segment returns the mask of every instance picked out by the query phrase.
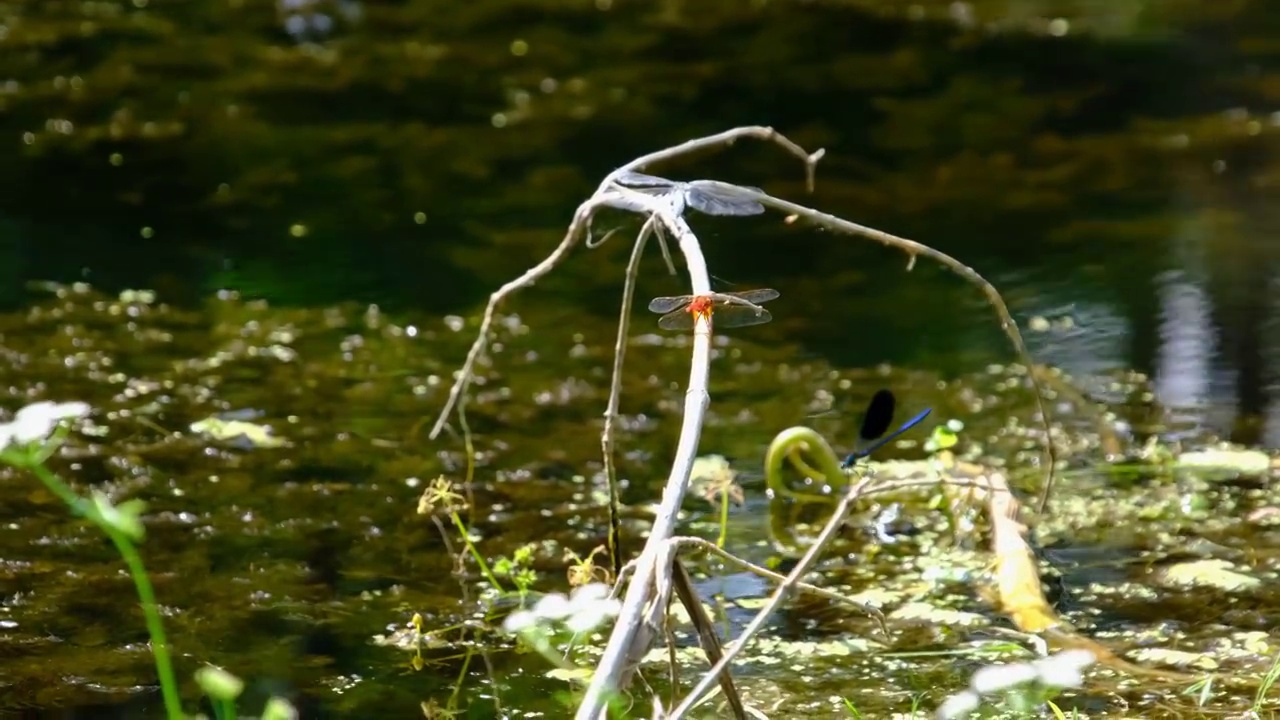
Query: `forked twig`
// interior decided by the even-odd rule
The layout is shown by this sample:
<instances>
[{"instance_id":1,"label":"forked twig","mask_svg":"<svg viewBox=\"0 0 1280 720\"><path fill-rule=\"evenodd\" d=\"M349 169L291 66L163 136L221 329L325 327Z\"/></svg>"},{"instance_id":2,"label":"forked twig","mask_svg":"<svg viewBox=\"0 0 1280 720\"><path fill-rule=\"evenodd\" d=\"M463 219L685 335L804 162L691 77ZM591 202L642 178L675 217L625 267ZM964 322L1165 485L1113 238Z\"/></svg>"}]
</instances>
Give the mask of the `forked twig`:
<instances>
[{"instance_id":1,"label":"forked twig","mask_svg":"<svg viewBox=\"0 0 1280 720\"><path fill-rule=\"evenodd\" d=\"M546 258L517 278L503 285L490 295L479 329L462 367L457 373L446 402L429 435L429 439L436 439L452 412L461 394L467 390L474 375L475 364L488 343L489 335L499 304L511 294L529 286L552 270L568 253L574 244L587 228L595 212L601 207L610 205L609 196L613 194L614 179L625 172L635 171L650 165L709 148L731 145L738 140L748 138L774 142L805 162L807 186L812 190L816 165L823 155L823 150L810 154L771 128L762 126L747 126L696 139L642 156L620 167L605 177L593 195L579 206L563 240ZM709 286L700 290L695 283L694 292L709 292Z\"/></svg>"}]
</instances>

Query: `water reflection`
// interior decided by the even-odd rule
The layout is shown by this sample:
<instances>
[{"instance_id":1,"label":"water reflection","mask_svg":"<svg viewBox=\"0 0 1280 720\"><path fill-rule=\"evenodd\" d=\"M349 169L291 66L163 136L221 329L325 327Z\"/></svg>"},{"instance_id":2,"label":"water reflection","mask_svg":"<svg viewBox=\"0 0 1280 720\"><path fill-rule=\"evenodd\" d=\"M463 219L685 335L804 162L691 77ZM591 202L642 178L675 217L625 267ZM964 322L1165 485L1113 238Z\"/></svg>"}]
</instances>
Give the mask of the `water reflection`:
<instances>
[{"instance_id":1,"label":"water reflection","mask_svg":"<svg viewBox=\"0 0 1280 720\"><path fill-rule=\"evenodd\" d=\"M1266 300L1262 303L1268 310L1268 319L1263 337L1262 350L1265 366L1269 370L1267 378L1263 386L1265 394L1274 400L1267 405L1261 441L1267 447L1280 447L1280 275L1272 277L1267 286Z\"/></svg>"},{"instance_id":2,"label":"water reflection","mask_svg":"<svg viewBox=\"0 0 1280 720\"><path fill-rule=\"evenodd\" d=\"M297 42L319 42L329 39L339 21L348 25L357 25L363 16L363 6L355 0L278 0L277 9L282 21L283 30Z\"/></svg>"},{"instance_id":3,"label":"water reflection","mask_svg":"<svg viewBox=\"0 0 1280 720\"><path fill-rule=\"evenodd\" d=\"M1183 270L1171 270L1157 277L1161 311L1159 338L1153 382L1158 400L1173 413L1175 422L1180 418L1190 420L1211 403L1211 379L1216 351L1216 334L1212 326L1208 298L1201 285L1195 282Z\"/></svg>"}]
</instances>

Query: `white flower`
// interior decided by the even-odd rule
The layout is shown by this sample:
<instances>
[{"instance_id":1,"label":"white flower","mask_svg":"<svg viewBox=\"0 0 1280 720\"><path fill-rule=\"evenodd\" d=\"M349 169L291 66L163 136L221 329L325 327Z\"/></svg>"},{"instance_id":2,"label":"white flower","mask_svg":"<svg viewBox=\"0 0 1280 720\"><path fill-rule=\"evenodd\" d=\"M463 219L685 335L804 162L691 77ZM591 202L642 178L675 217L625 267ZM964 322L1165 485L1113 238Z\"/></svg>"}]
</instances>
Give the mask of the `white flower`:
<instances>
[{"instance_id":1,"label":"white flower","mask_svg":"<svg viewBox=\"0 0 1280 720\"><path fill-rule=\"evenodd\" d=\"M976 671L971 678L970 688L980 695L992 694L1034 681L1038 678L1039 674L1036 668L1027 663L1017 663L1013 664L985 666Z\"/></svg>"},{"instance_id":2,"label":"white flower","mask_svg":"<svg viewBox=\"0 0 1280 720\"><path fill-rule=\"evenodd\" d=\"M541 597L531 610L518 610L509 616L503 625L508 632L518 633L536 625L544 625L549 630L562 626L572 632L578 634L591 631L618 613L622 606L618 600L608 598L611 589L605 585L593 584L576 589L569 598L559 593L549 593Z\"/></svg>"},{"instance_id":3,"label":"white flower","mask_svg":"<svg viewBox=\"0 0 1280 720\"><path fill-rule=\"evenodd\" d=\"M621 608L621 603L617 600L609 597L611 590L606 584L594 583L580 587L574 591L569 604L571 612L565 623L567 628L576 633L584 633L595 629L611 618L617 615Z\"/></svg>"},{"instance_id":4,"label":"white flower","mask_svg":"<svg viewBox=\"0 0 1280 720\"><path fill-rule=\"evenodd\" d=\"M504 628L508 633L517 634L537 624L538 620L537 616L533 612L526 610L519 610L510 614L504 622Z\"/></svg>"},{"instance_id":5,"label":"white flower","mask_svg":"<svg viewBox=\"0 0 1280 720\"><path fill-rule=\"evenodd\" d=\"M1041 683L1046 686L1056 688L1077 688L1083 685L1082 671L1096 661L1096 656L1090 651L1086 649L1070 649L1051 656L1040 659L1034 663Z\"/></svg>"},{"instance_id":6,"label":"white flower","mask_svg":"<svg viewBox=\"0 0 1280 720\"><path fill-rule=\"evenodd\" d=\"M949 697L938 709L937 716L940 720L953 720L966 717L980 706L980 696L971 691L964 691Z\"/></svg>"},{"instance_id":7,"label":"white flower","mask_svg":"<svg viewBox=\"0 0 1280 720\"><path fill-rule=\"evenodd\" d=\"M602 601L592 606L581 610L566 620L566 627L575 633L584 633L589 632L602 625L610 618L616 616L621 606L617 600L611 601Z\"/></svg>"},{"instance_id":8,"label":"white flower","mask_svg":"<svg viewBox=\"0 0 1280 720\"><path fill-rule=\"evenodd\" d=\"M0 425L0 452L12 445L28 445L47 440L62 420L84 417L89 413L90 407L82 402L55 403L48 401L42 401L27 406L19 410L11 422Z\"/></svg>"},{"instance_id":9,"label":"white flower","mask_svg":"<svg viewBox=\"0 0 1280 720\"><path fill-rule=\"evenodd\" d=\"M591 583L579 587L573 590L571 594L571 598L574 604L581 603L590 603L607 598L611 593L611 587L602 583Z\"/></svg>"},{"instance_id":10,"label":"white flower","mask_svg":"<svg viewBox=\"0 0 1280 720\"><path fill-rule=\"evenodd\" d=\"M572 612L569 600L564 595L557 593L551 593L543 596L535 605L532 611L540 618L551 620L562 620Z\"/></svg>"}]
</instances>

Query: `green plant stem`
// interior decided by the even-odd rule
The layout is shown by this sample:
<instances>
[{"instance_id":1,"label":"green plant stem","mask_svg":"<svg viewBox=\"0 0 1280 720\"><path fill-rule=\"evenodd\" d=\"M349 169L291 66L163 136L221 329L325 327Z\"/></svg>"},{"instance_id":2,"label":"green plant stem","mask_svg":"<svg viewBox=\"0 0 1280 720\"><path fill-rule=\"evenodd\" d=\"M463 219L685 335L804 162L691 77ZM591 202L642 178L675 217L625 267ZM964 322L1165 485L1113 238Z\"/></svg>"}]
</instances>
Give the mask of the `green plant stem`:
<instances>
[{"instance_id":1,"label":"green plant stem","mask_svg":"<svg viewBox=\"0 0 1280 720\"><path fill-rule=\"evenodd\" d=\"M839 492L848 486L849 478L842 470L840 462L824 438L812 429L802 426L796 426L780 431L767 450L765 464L766 482L773 495L807 503L838 504ZM824 480L829 486L830 491L822 494L797 491L788 487L782 473L784 464L788 462L812 478ZM819 467L815 468L802 457L803 452L813 453Z\"/></svg>"},{"instance_id":2,"label":"green plant stem","mask_svg":"<svg viewBox=\"0 0 1280 720\"><path fill-rule=\"evenodd\" d=\"M65 502L75 511L85 516L109 537L122 557L134 582L141 604L147 628L151 638L151 645L167 716L172 720L183 720L185 716L181 708L174 671L153 588L140 556L131 540L108 522L92 504L77 496L65 482L42 465L24 463L41 481L52 492Z\"/></svg>"},{"instance_id":3,"label":"green plant stem","mask_svg":"<svg viewBox=\"0 0 1280 720\"><path fill-rule=\"evenodd\" d=\"M727 540L728 513L729 511L729 495L727 487L721 493L720 513L719 524L719 534L717 540L717 547L724 548Z\"/></svg>"},{"instance_id":4,"label":"green plant stem","mask_svg":"<svg viewBox=\"0 0 1280 720\"><path fill-rule=\"evenodd\" d=\"M446 707L450 709L457 708L461 691L465 683L467 674L471 660L475 653L474 647L468 646L461 665L457 680L455 683Z\"/></svg>"},{"instance_id":5,"label":"green plant stem","mask_svg":"<svg viewBox=\"0 0 1280 720\"><path fill-rule=\"evenodd\" d=\"M794 507L787 513L782 508L812 504L838 505L842 491L849 485L850 477L844 473L839 460L825 439L814 430L802 425L781 430L771 443L766 453L765 464L766 481L772 497L769 517L771 534L775 544L786 553L800 542L789 527ZM829 490L821 494L793 490L787 484L784 474L784 468L787 463L807 476L826 483ZM805 453L815 462L809 463Z\"/></svg>"},{"instance_id":6,"label":"green plant stem","mask_svg":"<svg viewBox=\"0 0 1280 720\"><path fill-rule=\"evenodd\" d=\"M501 593L505 593L505 590L492 573L483 558L470 540L468 529L457 512L453 510L450 515L455 525L459 531L461 537L469 552L490 584Z\"/></svg>"}]
</instances>

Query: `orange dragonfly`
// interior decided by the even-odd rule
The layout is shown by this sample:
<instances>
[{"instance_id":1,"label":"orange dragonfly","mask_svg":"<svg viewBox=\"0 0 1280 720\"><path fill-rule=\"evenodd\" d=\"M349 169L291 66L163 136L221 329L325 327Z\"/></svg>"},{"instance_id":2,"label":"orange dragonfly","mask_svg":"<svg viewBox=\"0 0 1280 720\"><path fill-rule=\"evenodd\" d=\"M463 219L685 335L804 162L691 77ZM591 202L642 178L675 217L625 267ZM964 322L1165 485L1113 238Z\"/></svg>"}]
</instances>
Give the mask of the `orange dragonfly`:
<instances>
[{"instance_id":1,"label":"orange dragonfly","mask_svg":"<svg viewBox=\"0 0 1280 720\"><path fill-rule=\"evenodd\" d=\"M648 305L649 310L656 313L665 313L658 321L659 327L668 330L690 330L694 328L698 317L706 316L710 323L714 312L714 325L722 328L748 326L766 323L772 320L771 314L757 304L778 298L780 294L775 289L764 288L740 292L716 293L701 295L666 296L655 298Z\"/></svg>"}]
</instances>

